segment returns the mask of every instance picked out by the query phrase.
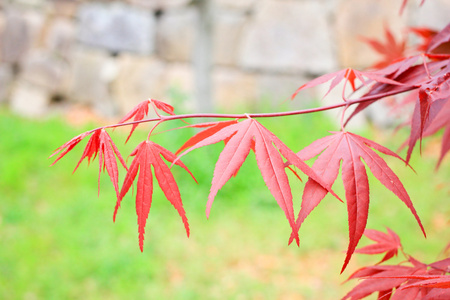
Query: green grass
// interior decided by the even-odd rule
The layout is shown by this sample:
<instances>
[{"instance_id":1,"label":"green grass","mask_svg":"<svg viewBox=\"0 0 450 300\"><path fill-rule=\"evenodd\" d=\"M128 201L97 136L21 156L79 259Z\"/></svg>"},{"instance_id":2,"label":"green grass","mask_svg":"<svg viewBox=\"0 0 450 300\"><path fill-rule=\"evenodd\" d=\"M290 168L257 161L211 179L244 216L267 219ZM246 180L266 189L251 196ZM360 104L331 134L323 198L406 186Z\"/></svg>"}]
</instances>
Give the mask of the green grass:
<instances>
[{"instance_id":1,"label":"green grass","mask_svg":"<svg viewBox=\"0 0 450 300\"><path fill-rule=\"evenodd\" d=\"M219 144L192 152L182 159L199 181L198 185L180 168L174 170L191 226L191 238L186 238L182 223L176 212L159 190L155 194L147 225L144 253L139 252L134 200L130 194L124 200L115 224L111 221L116 196L107 175L102 174L100 196L97 198L97 160L88 169L85 162L73 176L72 171L83 150L81 145L54 166L47 158L55 148L77 134L92 127L72 128L59 119L27 120L0 111L0 240L0 299L220 299L334 299L348 291L354 284L339 285L360 264L377 262L377 257L355 256L344 275L339 275L347 244L346 206L328 195L305 222L301 230L301 247L287 246L290 230L288 222L265 186L251 153L236 178L232 178L217 195L208 221L204 212L215 162L223 145ZM426 262L434 260L447 242L443 237L449 237L448 219L449 179L448 158L437 173L433 171L436 155L425 155L421 158L415 153L412 163L416 174L391 157L386 160L403 181L427 230L428 239L424 240L412 215L400 200L371 178L372 199L368 227L381 230L387 225L400 235L407 252ZM302 116L260 121L296 151L335 128L321 115ZM156 141L174 152L194 131L190 129L156 135ZM122 146L127 133L119 130L111 134L125 157L146 135L146 131L137 131L127 146ZM292 180L297 210L303 184ZM335 184L336 193L343 195L341 184Z\"/></svg>"}]
</instances>

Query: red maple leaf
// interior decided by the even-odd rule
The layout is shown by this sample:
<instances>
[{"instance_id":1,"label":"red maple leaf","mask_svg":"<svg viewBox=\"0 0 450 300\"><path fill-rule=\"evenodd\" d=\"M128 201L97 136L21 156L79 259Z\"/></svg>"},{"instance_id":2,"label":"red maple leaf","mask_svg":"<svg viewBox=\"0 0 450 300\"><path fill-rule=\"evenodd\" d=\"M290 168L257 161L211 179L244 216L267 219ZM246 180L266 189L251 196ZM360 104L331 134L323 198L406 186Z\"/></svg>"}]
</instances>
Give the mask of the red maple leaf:
<instances>
[{"instance_id":1,"label":"red maple leaf","mask_svg":"<svg viewBox=\"0 0 450 300\"><path fill-rule=\"evenodd\" d=\"M148 113L149 105L150 104L153 106L155 113L159 115L157 110L160 110L171 115L174 115L174 108L170 105L161 101L153 99L150 99L143 101L137 105L121 119L118 124L126 123L125 122L133 118L133 121L138 121L143 120ZM127 142L138 125L138 123L133 124L130 132L125 142Z\"/></svg>"},{"instance_id":2,"label":"red maple leaf","mask_svg":"<svg viewBox=\"0 0 450 300\"><path fill-rule=\"evenodd\" d=\"M374 142L360 136L344 131L319 139L296 154L303 160L308 160L319 155L311 168L331 187L338 175L341 161L342 161L342 176L347 203L349 230L349 244L345 261L341 271L345 269L365 229L368 216L369 204L369 184L365 166L361 159L365 162L376 178L406 204L411 211L425 235L425 231L419 218L407 193L399 179L382 158L371 149L372 148L384 154L401 159L398 155L386 148ZM303 194L301 208L296 222L299 229L304 220L326 195L327 191L320 187L315 181L307 180Z\"/></svg>"},{"instance_id":3,"label":"red maple leaf","mask_svg":"<svg viewBox=\"0 0 450 300\"><path fill-rule=\"evenodd\" d=\"M409 139L409 146L406 161L409 161L414 147L417 141L422 139L426 132L427 128L431 128L427 131L430 134L435 132L442 127L447 126L450 118L448 113L449 109L450 89L450 65L431 79L428 83L424 84L419 88L418 97L413 113L411 123L411 133ZM449 137L450 133L446 132L443 139L443 146L439 163L440 163L443 157L450 147L450 141Z\"/></svg>"},{"instance_id":4,"label":"red maple leaf","mask_svg":"<svg viewBox=\"0 0 450 300\"><path fill-rule=\"evenodd\" d=\"M378 299L389 299L394 289L399 287L408 280L402 277L398 278L394 276L408 275L420 273L424 273L426 269L425 265L418 267L403 266L397 265L388 265L384 266L376 265L375 266L365 267L358 270L351 275L347 280L356 279L366 279L362 281L341 299L343 300L347 299L356 300L361 299L378 292ZM401 298L404 299L416 299L414 298Z\"/></svg>"},{"instance_id":5,"label":"red maple leaf","mask_svg":"<svg viewBox=\"0 0 450 300\"><path fill-rule=\"evenodd\" d=\"M418 51L423 52L427 50L430 44L434 37L438 32L429 28L425 27L409 27L408 30L409 31L413 33L422 39L422 42L414 48Z\"/></svg>"},{"instance_id":6,"label":"red maple leaf","mask_svg":"<svg viewBox=\"0 0 450 300\"><path fill-rule=\"evenodd\" d=\"M136 200L136 210L138 221L139 242L140 250L143 251L145 228L146 223L152 202L153 185L152 166L153 166L155 175L159 185L166 197L178 212L184 224L187 235L189 237L189 226L183 206L178 186L169 168L162 159L161 156L166 160L183 168L196 180L187 167L180 160L174 161L177 159L176 155L152 141L144 141L139 144L129 156L135 156L129 168L119 195L115 209L113 218L115 222L117 212L123 198L127 193L132 185L139 171L137 183Z\"/></svg>"},{"instance_id":7,"label":"red maple leaf","mask_svg":"<svg viewBox=\"0 0 450 300\"><path fill-rule=\"evenodd\" d=\"M378 254L386 252L385 256L376 264L379 264L397 255L399 249L403 248L402 247L399 236L389 228L387 228L387 234L380 231L368 229L365 230L364 235L370 239L376 242L376 243L355 250L355 253L370 254Z\"/></svg>"},{"instance_id":8,"label":"red maple leaf","mask_svg":"<svg viewBox=\"0 0 450 300\"><path fill-rule=\"evenodd\" d=\"M391 31L385 26L385 35L386 41L387 42L383 43L377 40L364 37L362 39L367 43L377 52L383 56L383 58L372 66L372 68L379 69L387 66L395 62L404 58L405 57L406 43L404 39L399 42L396 41Z\"/></svg>"},{"instance_id":9,"label":"red maple leaf","mask_svg":"<svg viewBox=\"0 0 450 300\"><path fill-rule=\"evenodd\" d=\"M102 128L94 131L88 142L80 159L73 172L75 172L83 160L87 158L89 164L98 154L99 160L99 168L98 187L100 191L100 177L102 170L106 170L114 186L117 197L119 196L118 179L118 169L116 159L116 155L124 168L127 169L126 164L116 146L104 128ZM89 134L89 132L85 132L59 147L52 155L52 156L66 148L55 161L54 164L71 150L85 137Z\"/></svg>"},{"instance_id":10,"label":"red maple leaf","mask_svg":"<svg viewBox=\"0 0 450 300\"><path fill-rule=\"evenodd\" d=\"M276 136L255 120L250 118L237 123L235 121L219 122L214 126L199 133L187 141L180 149L187 149L180 157L195 149L222 141L227 140L226 144L216 164L206 210L207 218L209 215L212 204L216 195L219 190L232 176L236 174L252 149L254 151L258 165L265 183L278 204L285 214L293 231L290 242L295 239L299 245L298 230L295 230L295 220L292 199L292 195L282 156L287 159L321 187L337 196L312 169L301 160L280 140Z\"/></svg>"},{"instance_id":11,"label":"red maple leaf","mask_svg":"<svg viewBox=\"0 0 450 300\"><path fill-rule=\"evenodd\" d=\"M449 45L450 41L450 22L446 27L436 34L430 42L428 46L427 52L440 53L449 53L450 51Z\"/></svg>"},{"instance_id":12,"label":"red maple leaf","mask_svg":"<svg viewBox=\"0 0 450 300\"><path fill-rule=\"evenodd\" d=\"M351 85L354 92L357 89L356 84L356 79L358 79L364 86L372 82L377 82L392 85L403 85L396 81L386 77L376 72L366 72L355 70L351 68L347 68L336 72L323 75L314 79L299 87L291 97L293 100L299 92L304 89L313 87L324 83L332 79L333 79L327 92L324 97L329 94L329 92L337 86L341 81L345 79L345 83L342 92L342 96L344 100L345 98L344 94L346 87L348 81Z\"/></svg>"},{"instance_id":13,"label":"red maple leaf","mask_svg":"<svg viewBox=\"0 0 450 300\"><path fill-rule=\"evenodd\" d=\"M415 65L419 57L417 56L413 56L393 64L381 70L377 70L377 74L383 75L403 85L395 85L378 82L373 85L361 98L352 101L362 101L356 107L353 113L348 118L345 123L346 124L356 115L375 102L381 99L413 90L417 89L422 85L430 82L430 74L435 74L440 72L449 63L446 61L437 61Z\"/></svg>"},{"instance_id":14,"label":"red maple leaf","mask_svg":"<svg viewBox=\"0 0 450 300\"><path fill-rule=\"evenodd\" d=\"M53 165L57 162L69 152L80 142L87 136L89 135L89 132L85 132L83 133L78 135L73 138L56 149L54 151L50 156L49 158L50 158L58 154L60 154L59 155L52 164Z\"/></svg>"}]
</instances>

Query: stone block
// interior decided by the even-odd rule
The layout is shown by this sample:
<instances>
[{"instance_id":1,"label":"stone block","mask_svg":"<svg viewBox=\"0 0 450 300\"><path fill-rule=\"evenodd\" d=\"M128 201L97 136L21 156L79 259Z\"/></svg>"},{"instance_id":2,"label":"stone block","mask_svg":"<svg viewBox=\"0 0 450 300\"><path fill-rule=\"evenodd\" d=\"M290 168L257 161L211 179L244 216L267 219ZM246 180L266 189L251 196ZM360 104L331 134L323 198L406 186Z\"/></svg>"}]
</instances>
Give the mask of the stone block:
<instances>
[{"instance_id":1,"label":"stone block","mask_svg":"<svg viewBox=\"0 0 450 300\"><path fill-rule=\"evenodd\" d=\"M194 31L196 19L196 14L195 10L191 8L169 11L163 14L160 19L157 26L156 49L157 54L162 58L168 61L179 62L186 62L191 60L195 35Z\"/></svg>"},{"instance_id":2,"label":"stone block","mask_svg":"<svg viewBox=\"0 0 450 300\"><path fill-rule=\"evenodd\" d=\"M148 11L140 9L118 2L107 4L87 2L80 6L78 13L79 25L78 38L83 44L95 47L102 48L114 53L121 52L131 52L148 55L152 53L154 49L155 23L154 15Z\"/></svg>"},{"instance_id":3,"label":"stone block","mask_svg":"<svg viewBox=\"0 0 450 300\"><path fill-rule=\"evenodd\" d=\"M361 39L361 37L366 37L384 40L384 24L388 25L396 38L399 39L406 23L408 12L406 9L401 16L399 13L400 3L389 0L369 0L365 1L353 0L340 1L338 9L339 13L336 20L335 33L337 43L337 50L341 67L351 67L360 69L365 68L373 64L380 59L380 56L365 43Z\"/></svg>"},{"instance_id":4,"label":"stone block","mask_svg":"<svg viewBox=\"0 0 450 300\"><path fill-rule=\"evenodd\" d=\"M3 27L0 38L0 47L1 57L2 61L13 63L17 63L22 60L29 48L31 44L31 34L30 29L26 21L21 12L15 9L10 9L6 11L5 16Z\"/></svg>"},{"instance_id":5,"label":"stone block","mask_svg":"<svg viewBox=\"0 0 450 300\"><path fill-rule=\"evenodd\" d=\"M92 104L103 99L110 99L109 87L110 83L114 80L117 75L115 69L109 67L109 63L112 59L105 51L89 49L79 48L74 51L72 64L71 79L69 90L70 92L70 97L76 102L84 104Z\"/></svg>"},{"instance_id":6,"label":"stone block","mask_svg":"<svg viewBox=\"0 0 450 300\"><path fill-rule=\"evenodd\" d=\"M166 65L161 61L153 57L140 57L128 55L124 55L119 58L119 72L117 78L114 80L112 90L114 93L115 99L120 114L125 114L139 103L149 98L160 99L164 99L164 89L166 77Z\"/></svg>"},{"instance_id":7,"label":"stone block","mask_svg":"<svg viewBox=\"0 0 450 300\"><path fill-rule=\"evenodd\" d=\"M230 66L236 66L238 63L239 47L242 37L243 28L246 23L246 17L243 13L237 12L233 12L222 10L216 14L214 27L213 46L213 60L215 64Z\"/></svg>"},{"instance_id":8,"label":"stone block","mask_svg":"<svg viewBox=\"0 0 450 300\"><path fill-rule=\"evenodd\" d=\"M10 107L12 111L18 114L29 117L34 117L43 116L47 112L50 101L50 95L47 89L44 88L25 81L19 81L12 90L10 102Z\"/></svg>"},{"instance_id":9,"label":"stone block","mask_svg":"<svg viewBox=\"0 0 450 300\"><path fill-rule=\"evenodd\" d=\"M304 108L310 105L315 100L319 100L315 90L311 89L306 89L299 93L293 101L291 101L291 96L298 88L309 80L306 78L299 76L276 74L268 74L260 73L257 77L257 81L258 98L265 102L269 102L277 105L284 102L294 109Z\"/></svg>"},{"instance_id":10,"label":"stone block","mask_svg":"<svg viewBox=\"0 0 450 300\"><path fill-rule=\"evenodd\" d=\"M333 46L326 12L320 2L304 1L277 1L269 0L261 3L256 9L254 19L246 26L242 41L240 56L240 63L244 68L269 72L294 73L301 73L306 72L318 74L332 70L337 66L333 53Z\"/></svg>"},{"instance_id":11,"label":"stone block","mask_svg":"<svg viewBox=\"0 0 450 300\"><path fill-rule=\"evenodd\" d=\"M64 58L69 60L75 44L76 38L76 27L74 22L70 19L61 17L57 17L52 20L46 29L45 40L45 47L50 51L56 53Z\"/></svg>"},{"instance_id":12,"label":"stone block","mask_svg":"<svg viewBox=\"0 0 450 300\"><path fill-rule=\"evenodd\" d=\"M231 112L236 112L236 110L252 110L256 107L257 99L257 83L253 74L246 72L244 72L234 68L228 68L223 67L219 68L216 68L213 73L213 94L215 105L220 111Z\"/></svg>"},{"instance_id":13,"label":"stone block","mask_svg":"<svg viewBox=\"0 0 450 300\"><path fill-rule=\"evenodd\" d=\"M144 8L155 10L162 10L173 9L187 6L191 1L192 0L129 0L126 2L128 2L134 5L140 6Z\"/></svg>"},{"instance_id":14,"label":"stone block","mask_svg":"<svg viewBox=\"0 0 450 300\"><path fill-rule=\"evenodd\" d=\"M12 86L13 80L13 73L10 66L7 64L0 64L0 103L3 103L8 101L9 94Z\"/></svg>"},{"instance_id":15,"label":"stone block","mask_svg":"<svg viewBox=\"0 0 450 300\"><path fill-rule=\"evenodd\" d=\"M20 76L21 80L25 80L50 92L60 92L67 91L69 80L69 71L70 69L68 63L64 60L57 56L45 51L34 50L29 53L23 64L23 70Z\"/></svg>"},{"instance_id":16,"label":"stone block","mask_svg":"<svg viewBox=\"0 0 450 300\"><path fill-rule=\"evenodd\" d=\"M232 0L214 0L216 6L222 9L235 10L243 12L248 12L252 10L253 9L257 2L256 0L242 0L238 1Z\"/></svg>"}]
</instances>

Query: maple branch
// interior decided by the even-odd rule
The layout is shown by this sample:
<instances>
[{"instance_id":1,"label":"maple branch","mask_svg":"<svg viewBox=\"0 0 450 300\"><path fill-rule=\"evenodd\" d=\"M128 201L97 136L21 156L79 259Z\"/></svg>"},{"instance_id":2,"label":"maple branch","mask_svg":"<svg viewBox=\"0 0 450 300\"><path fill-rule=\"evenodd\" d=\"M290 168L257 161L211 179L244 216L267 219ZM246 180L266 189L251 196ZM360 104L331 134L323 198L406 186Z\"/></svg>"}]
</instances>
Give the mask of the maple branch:
<instances>
[{"instance_id":1,"label":"maple branch","mask_svg":"<svg viewBox=\"0 0 450 300\"><path fill-rule=\"evenodd\" d=\"M254 113L232 114L208 113L202 113L186 114L166 116L161 115L158 117L134 121L108 125L100 127L88 131L85 133L90 133L100 129L113 128L138 124L152 122L158 122L160 123L168 121L196 118L220 118L235 119L258 118L267 118L291 116L325 111L343 107L348 107L357 104L369 101L378 100L401 93L409 91L418 88L415 86L410 86L401 91L392 91L373 95L369 95L345 102L320 107L289 111L285 112L265 113Z\"/></svg>"}]
</instances>

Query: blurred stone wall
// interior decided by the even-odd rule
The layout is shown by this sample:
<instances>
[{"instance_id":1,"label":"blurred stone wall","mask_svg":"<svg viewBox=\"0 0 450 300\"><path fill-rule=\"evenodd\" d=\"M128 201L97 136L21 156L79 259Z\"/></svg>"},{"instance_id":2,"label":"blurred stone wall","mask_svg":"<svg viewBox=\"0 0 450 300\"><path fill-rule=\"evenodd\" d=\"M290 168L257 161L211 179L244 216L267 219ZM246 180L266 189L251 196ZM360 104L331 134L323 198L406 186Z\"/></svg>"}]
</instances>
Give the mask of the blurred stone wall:
<instances>
[{"instance_id":1,"label":"blurred stone wall","mask_svg":"<svg viewBox=\"0 0 450 300\"><path fill-rule=\"evenodd\" d=\"M26 115L43 115L53 106L76 103L92 107L105 116L122 115L139 102L149 98L170 102L175 98L184 109L192 109L193 81L192 57L195 39L195 23L198 17L194 1L182 0L130 0L126 1L26 0L0 1L0 101L10 106L13 110ZM286 99L302 84L313 77L345 67L365 68L379 57L359 40L363 36L383 38L384 23L388 25L399 38L407 26L427 26L437 29L443 28L450 20L450 0L427 0L421 9L416 1L410 0L404 14L399 15L400 0L212 0L213 4L213 58L212 79L214 91L211 101L220 109L229 110L244 104L254 108L267 99L280 102ZM313 92L302 97L306 100L316 97Z\"/></svg>"}]
</instances>

